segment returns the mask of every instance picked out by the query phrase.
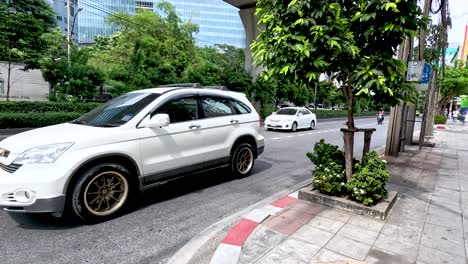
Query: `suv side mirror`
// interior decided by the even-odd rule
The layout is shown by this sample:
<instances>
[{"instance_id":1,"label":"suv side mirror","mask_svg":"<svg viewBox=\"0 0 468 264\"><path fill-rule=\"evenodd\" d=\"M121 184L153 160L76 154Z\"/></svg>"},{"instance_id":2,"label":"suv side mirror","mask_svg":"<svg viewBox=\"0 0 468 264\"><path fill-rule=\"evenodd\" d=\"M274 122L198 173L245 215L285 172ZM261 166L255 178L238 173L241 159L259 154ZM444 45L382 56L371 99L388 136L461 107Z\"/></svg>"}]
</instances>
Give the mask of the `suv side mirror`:
<instances>
[{"instance_id":1,"label":"suv side mirror","mask_svg":"<svg viewBox=\"0 0 468 264\"><path fill-rule=\"evenodd\" d=\"M303 116L303 113L298 113L297 116Z\"/></svg>"},{"instance_id":2,"label":"suv side mirror","mask_svg":"<svg viewBox=\"0 0 468 264\"><path fill-rule=\"evenodd\" d=\"M148 117L144 119L141 123L139 127L153 128L157 128L166 127L170 124L170 119L168 114L157 114L150 118Z\"/></svg>"}]
</instances>

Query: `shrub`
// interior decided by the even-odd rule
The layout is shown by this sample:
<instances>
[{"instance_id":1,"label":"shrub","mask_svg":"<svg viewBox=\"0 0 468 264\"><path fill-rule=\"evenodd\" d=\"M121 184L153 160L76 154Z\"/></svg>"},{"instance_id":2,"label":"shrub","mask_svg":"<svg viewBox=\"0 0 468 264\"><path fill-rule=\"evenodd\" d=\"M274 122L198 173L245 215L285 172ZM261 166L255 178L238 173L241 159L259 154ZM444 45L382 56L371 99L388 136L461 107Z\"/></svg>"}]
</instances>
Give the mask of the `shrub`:
<instances>
[{"instance_id":1,"label":"shrub","mask_svg":"<svg viewBox=\"0 0 468 264\"><path fill-rule=\"evenodd\" d=\"M386 167L386 162L381 159L377 152L371 151L366 154L363 158L363 165L356 164L355 169L356 173L348 183L347 188L352 198L359 202L363 203L365 205L373 205L381 199L386 196L387 192L385 188L385 184L391 178Z\"/></svg>"},{"instance_id":2,"label":"shrub","mask_svg":"<svg viewBox=\"0 0 468 264\"><path fill-rule=\"evenodd\" d=\"M34 128L47 126L67 122L73 120L77 118L82 115L82 113L70 112L47 112L43 113L0 113L0 129L11 128Z\"/></svg>"},{"instance_id":3,"label":"shrub","mask_svg":"<svg viewBox=\"0 0 468 264\"><path fill-rule=\"evenodd\" d=\"M434 118L434 123L437 124L445 124L447 120L447 116L443 115L436 115Z\"/></svg>"},{"instance_id":4,"label":"shrub","mask_svg":"<svg viewBox=\"0 0 468 264\"><path fill-rule=\"evenodd\" d=\"M322 139L314 145L314 153L307 153L307 157L314 163L316 167L313 173L314 178L312 183L315 189L318 189L320 192L332 195L340 195L346 190L344 168L345 165L343 152L337 146L325 143L324 139Z\"/></svg>"},{"instance_id":5,"label":"shrub","mask_svg":"<svg viewBox=\"0 0 468 264\"><path fill-rule=\"evenodd\" d=\"M346 183L344 167L340 164L333 162L328 163L330 164L325 165L321 165L317 166L313 172L314 177L312 182L315 189L319 190L322 193L333 195L339 195L344 194L347 189L346 187Z\"/></svg>"},{"instance_id":6,"label":"shrub","mask_svg":"<svg viewBox=\"0 0 468 264\"><path fill-rule=\"evenodd\" d=\"M99 103L80 103L44 102L32 102L20 101L18 102L0 102L0 113L33 113L56 112L66 112L85 113L90 111L100 105Z\"/></svg>"},{"instance_id":7,"label":"shrub","mask_svg":"<svg viewBox=\"0 0 468 264\"><path fill-rule=\"evenodd\" d=\"M334 162L344 167L344 153L340 150L338 146L326 143L324 139L322 139L318 142L314 144L314 153L307 153L307 156L317 167L321 165L325 165L331 162Z\"/></svg>"}]
</instances>

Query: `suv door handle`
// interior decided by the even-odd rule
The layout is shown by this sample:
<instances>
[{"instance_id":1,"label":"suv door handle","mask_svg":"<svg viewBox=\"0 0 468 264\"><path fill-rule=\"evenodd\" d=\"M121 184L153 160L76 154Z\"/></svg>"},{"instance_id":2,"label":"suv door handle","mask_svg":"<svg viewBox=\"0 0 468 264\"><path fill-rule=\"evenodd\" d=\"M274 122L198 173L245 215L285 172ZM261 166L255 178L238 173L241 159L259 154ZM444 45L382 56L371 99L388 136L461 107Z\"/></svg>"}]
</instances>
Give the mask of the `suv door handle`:
<instances>
[{"instance_id":1,"label":"suv door handle","mask_svg":"<svg viewBox=\"0 0 468 264\"><path fill-rule=\"evenodd\" d=\"M238 123L239 121L240 120L236 120L232 119L234 120L230 120L230 123Z\"/></svg>"},{"instance_id":2,"label":"suv door handle","mask_svg":"<svg viewBox=\"0 0 468 264\"><path fill-rule=\"evenodd\" d=\"M189 129L198 129L202 127L199 125L191 125L190 124Z\"/></svg>"}]
</instances>

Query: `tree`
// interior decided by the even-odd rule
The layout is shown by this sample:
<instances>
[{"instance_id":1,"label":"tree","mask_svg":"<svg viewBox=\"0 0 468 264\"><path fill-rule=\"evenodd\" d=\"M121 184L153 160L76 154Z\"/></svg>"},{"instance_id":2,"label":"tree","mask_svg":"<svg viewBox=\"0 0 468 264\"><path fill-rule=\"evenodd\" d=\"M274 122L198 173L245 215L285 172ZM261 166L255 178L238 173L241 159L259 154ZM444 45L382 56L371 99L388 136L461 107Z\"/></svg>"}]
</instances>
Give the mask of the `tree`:
<instances>
[{"instance_id":1,"label":"tree","mask_svg":"<svg viewBox=\"0 0 468 264\"><path fill-rule=\"evenodd\" d=\"M444 111L452 99L459 96L468 94L468 68L466 67L458 68L460 67L453 67L445 69L445 75L439 80L438 85L439 93L438 110L440 114L444 114Z\"/></svg>"},{"instance_id":2,"label":"tree","mask_svg":"<svg viewBox=\"0 0 468 264\"><path fill-rule=\"evenodd\" d=\"M108 82L119 87L118 92L152 87L173 82L180 80L186 68L195 59L195 47L192 34L199 29L193 23L183 23L176 13L174 7L167 2L159 2L158 7L162 12L155 12L143 10L133 15L118 13L108 16L107 21L113 25L119 27L120 31L110 37L96 37L96 46L91 49L91 55L88 64L98 68L102 68Z\"/></svg>"},{"instance_id":3,"label":"tree","mask_svg":"<svg viewBox=\"0 0 468 264\"><path fill-rule=\"evenodd\" d=\"M7 102L9 99L11 84L11 72L15 65L14 62L26 64L23 70L40 68L39 60L42 56L43 52L47 47L47 43L41 36L53 28L56 24L54 12L48 4L43 0L18 0L12 1L4 0L0 0L0 59L8 62L7 70L8 74L7 79Z\"/></svg>"},{"instance_id":4,"label":"tree","mask_svg":"<svg viewBox=\"0 0 468 264\"><path fill-rule=\"evenodd\" d=\"M348 105L348 118L345 136L346 174L348 182L351 179L355 125L353 115L355 97L364 94L371 94L377 99L385 99L394 105L411 93L408 86L403 85L405 65L394 57L396 49L407 36L415 36L417 31L424 21L420 19L421 11L413 0L358 0L354 1L340 0L317 0L312 3L307 0L280 1L258 0L256 13L265 28L260 34L252 46L254 58L257 64L266 68L263 78L276 78L280 76L296 83L305 83L312 87L311 83L317 79L321 73L336 73L337 80L343 84L341 88Z\"/></svg>"}]
</instances>

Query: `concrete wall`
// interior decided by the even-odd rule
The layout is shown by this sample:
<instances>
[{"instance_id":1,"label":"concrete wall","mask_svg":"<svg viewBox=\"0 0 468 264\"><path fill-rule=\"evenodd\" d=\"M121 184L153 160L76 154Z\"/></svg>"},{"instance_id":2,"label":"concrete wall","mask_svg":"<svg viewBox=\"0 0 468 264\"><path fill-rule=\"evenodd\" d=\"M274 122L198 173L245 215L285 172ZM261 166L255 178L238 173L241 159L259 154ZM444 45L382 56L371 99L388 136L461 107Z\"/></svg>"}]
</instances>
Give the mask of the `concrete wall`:
<instances>
[{"instance_id":1,"label":"concrete wall","mask_svg":"<svg viewBox=\"0 0 468 264\"><path fill-rule=\"evenodd\" d=\"M47 101L49 90L49 84L43 79L42 74L40 70L30 70L26 72L21 70L25 66L21 64L14 64L11 74L10 81L11 85L10 94L10 101ZM7 92L8 67L8 63L0 60L0 101L5 101Z\"/></svg>"}]
</instances>

